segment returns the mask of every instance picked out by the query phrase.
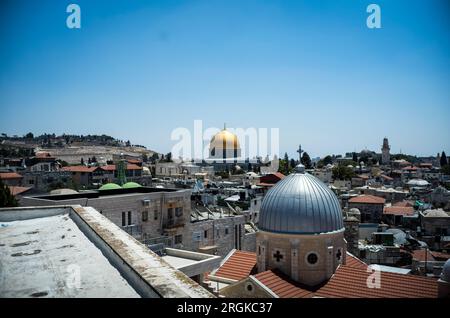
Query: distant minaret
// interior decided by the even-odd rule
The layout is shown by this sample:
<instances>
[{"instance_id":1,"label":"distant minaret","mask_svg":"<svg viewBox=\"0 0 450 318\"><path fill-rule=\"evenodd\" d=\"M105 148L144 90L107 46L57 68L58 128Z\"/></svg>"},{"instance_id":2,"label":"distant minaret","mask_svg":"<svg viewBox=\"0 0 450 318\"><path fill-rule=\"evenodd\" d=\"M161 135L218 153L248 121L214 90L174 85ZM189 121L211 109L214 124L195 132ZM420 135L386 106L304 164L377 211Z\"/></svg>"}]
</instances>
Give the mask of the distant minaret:
<instances>
[{"instance_id":1,"label":"distant minaret","mask_svg":"<svg viewBox=\"0 0 450 318\"><path fill-rule=\"evenodd\" d=\"M383 140L383 145L381 149L382 153L381 163L386 165L390 163L390 148L387 137L386 139L385 137Z\"/></svg>"}]
</instances>

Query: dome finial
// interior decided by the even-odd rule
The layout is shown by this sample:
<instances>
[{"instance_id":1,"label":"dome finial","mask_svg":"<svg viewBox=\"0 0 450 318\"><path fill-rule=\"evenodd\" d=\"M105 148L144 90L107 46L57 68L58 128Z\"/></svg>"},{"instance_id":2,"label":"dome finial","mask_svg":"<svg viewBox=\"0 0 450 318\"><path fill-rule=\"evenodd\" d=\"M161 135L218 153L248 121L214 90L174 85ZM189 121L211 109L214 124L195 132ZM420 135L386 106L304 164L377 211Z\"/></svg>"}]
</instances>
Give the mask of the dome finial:
<instances>
[{"instance_id":1,"label":"dome finial","mask_svg":"<svg viewBox=\"0 0 450 318\"><path fill-rule=\"evenodd\" d=\"M298 164L295 168L295 172L298 173L304 173L305 171L305 166L302 164Z\"/></svg>"}]
</instances>

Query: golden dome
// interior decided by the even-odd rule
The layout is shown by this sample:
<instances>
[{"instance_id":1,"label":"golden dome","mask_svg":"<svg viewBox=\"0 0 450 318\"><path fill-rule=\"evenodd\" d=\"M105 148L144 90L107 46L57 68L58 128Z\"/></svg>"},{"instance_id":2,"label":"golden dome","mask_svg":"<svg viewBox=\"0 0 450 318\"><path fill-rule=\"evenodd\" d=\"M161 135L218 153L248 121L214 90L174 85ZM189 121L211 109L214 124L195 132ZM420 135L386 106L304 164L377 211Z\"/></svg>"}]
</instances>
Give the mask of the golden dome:
<instances>
[{"instance_id":1,"label":"golden dome","mask_svg":"<svg viewBox=\"0 0 450 318\"><path fill-rule=\"evenodd\" d=\"M210 157L215 158L235 158L240 156L240 144L237 136L224 128L224 129L219 132L215 135L213 137L210 142Z\"/></svg>"}]
</instances>

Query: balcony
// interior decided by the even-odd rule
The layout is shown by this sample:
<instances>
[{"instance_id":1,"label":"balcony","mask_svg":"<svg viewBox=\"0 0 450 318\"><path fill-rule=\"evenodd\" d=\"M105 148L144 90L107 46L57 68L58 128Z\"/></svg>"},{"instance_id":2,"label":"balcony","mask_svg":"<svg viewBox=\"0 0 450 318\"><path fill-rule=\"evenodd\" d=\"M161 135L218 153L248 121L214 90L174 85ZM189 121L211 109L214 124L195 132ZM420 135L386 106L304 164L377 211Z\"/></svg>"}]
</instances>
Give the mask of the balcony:
<instances>
[{"instance_id":1,"label":"balcony","mask_svg":"<svg viewBox=\"0 0 450 318\"><path fill-rule=\"evenodd\" d=\"M185 223L185 218L183 217L179 217L177 218L169 219L165 222L164 227L166 229L175 229L180 227L184 227Z\"/></svg>"},{"instance_id":2,"label":"balcony","mask_svg":"<svg viewBox=\"0 0 450 318\"><path fill-rule=\"evenodd\" d=\"M136 238L137 238L141 237L142 233L142 229L141 225L129 225L125 226L122 226L121 228L130 235Z\"/></svg>"}]
</instances>

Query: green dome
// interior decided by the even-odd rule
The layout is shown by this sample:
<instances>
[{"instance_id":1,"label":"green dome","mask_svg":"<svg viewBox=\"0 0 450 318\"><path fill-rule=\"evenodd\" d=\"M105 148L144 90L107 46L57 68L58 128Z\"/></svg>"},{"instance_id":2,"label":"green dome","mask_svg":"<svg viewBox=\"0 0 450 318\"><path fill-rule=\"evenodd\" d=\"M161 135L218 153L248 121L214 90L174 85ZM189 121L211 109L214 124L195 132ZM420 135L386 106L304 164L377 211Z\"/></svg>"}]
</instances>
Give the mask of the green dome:
<instances>
[{"instance_id":1,"label":"green dome","mask_svg":"<svg viewBox=\"0 0 450 318\"><path fill-rule=\"evenodd\" d=\"M103 185L98 189L101 190L113 190L119 189L123 188L119 185L114 183L108 183Z\"/></svg>"},{"instance_id":2,"label":"green dome","mask_svg":"<svg viewBox=\"0 0 450 318\"><path fill-rule=\"evenodd\" d=\"M122 187L125 189L136 188L142 187L141 185L135 182L129 182L125 183Z\"/></svg>"}]
</instances>

